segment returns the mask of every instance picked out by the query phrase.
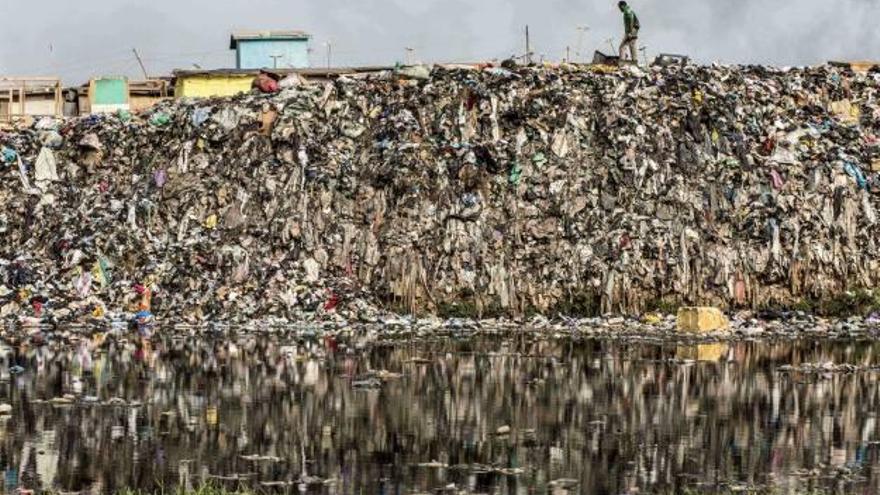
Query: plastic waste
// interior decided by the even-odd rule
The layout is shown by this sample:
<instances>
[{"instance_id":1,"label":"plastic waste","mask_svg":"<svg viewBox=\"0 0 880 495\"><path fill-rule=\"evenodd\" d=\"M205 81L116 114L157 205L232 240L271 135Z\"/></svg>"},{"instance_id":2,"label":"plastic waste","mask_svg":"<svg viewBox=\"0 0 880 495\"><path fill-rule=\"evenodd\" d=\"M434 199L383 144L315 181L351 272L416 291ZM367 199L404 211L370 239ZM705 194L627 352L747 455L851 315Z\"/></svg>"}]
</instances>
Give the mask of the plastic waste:
<instances>
[{"instance_id":1,"label":"plastic waste","mask_svg":"<svg viewBox=\"0 0 880 495\"><path fill-rule=\"evenodd\" d=\"M162 127L167 125L171 123L171 116L164 112L155 112L150 118L150 124L157 127Z\"/></svg>"},{"instance_id":2,"label":"plastic waste","mask_svg":"<svg viewBox=\"0 0 880 495\"><path fill-rule=\"evenodd\" d=\"M17 154L14 149L9 148L5 146L0 147L0 157L4 163L8 164L16 162L17 158Z\"/></svg>"}]
</instances>

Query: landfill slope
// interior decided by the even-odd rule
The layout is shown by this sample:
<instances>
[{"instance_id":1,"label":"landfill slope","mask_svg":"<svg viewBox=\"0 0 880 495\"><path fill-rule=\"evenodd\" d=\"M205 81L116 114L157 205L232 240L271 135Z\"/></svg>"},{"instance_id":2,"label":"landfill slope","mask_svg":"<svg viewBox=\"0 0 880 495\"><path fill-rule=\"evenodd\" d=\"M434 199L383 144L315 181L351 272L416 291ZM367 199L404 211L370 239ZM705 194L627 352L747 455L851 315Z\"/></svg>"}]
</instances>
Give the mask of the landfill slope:
<instances>
[{"instance_id":1,"label":"landfill slope","mask_svg":"<svg viewBox=\"0 0 880 495\"><path fill-rule=\"evenodd\" d=\"M379 311L480 314L637 313L660 302L712 304L727 308L787 305L877 285L878 274L878 74L859 75L831 67L779 71L756 67L701 67L616 71L564 67L484 70L435 68L429 77L388 74L302 86L269 95L254 93L229 99L167 101L143 116L113 115L64 120L45 119L0 133L0 314L4 318L102 319L147 310L164 319L184 321L294 320L328 313L369 319Z\"/></svg>"}]
</instances>

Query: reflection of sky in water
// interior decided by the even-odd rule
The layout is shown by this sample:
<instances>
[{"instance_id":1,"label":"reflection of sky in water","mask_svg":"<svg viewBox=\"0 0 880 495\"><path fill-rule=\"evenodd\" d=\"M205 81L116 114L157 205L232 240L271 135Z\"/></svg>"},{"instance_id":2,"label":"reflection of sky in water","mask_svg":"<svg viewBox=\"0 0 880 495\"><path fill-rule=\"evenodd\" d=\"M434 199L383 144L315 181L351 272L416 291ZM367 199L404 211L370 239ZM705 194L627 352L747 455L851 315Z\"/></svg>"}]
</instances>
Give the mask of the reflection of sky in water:
<instances>
[{"instance_id":1,"label":"reflection of sky in water","mask_svg":"<svg viewBox=\"0 0 880 495\"><path fill-rule=\"evenodd\" d=\"M876 430L876 412L880 409L879 372L831 373L779 372L779 366L834 362L876 367L880 343L740 343L687 346L560 341L538 342L528 337L389 343L238 336L221 340L162 337L147 341L100 338L75 344L8 348L3 352L0 400L13 406L0 431L0 460L7 494L19 487L100 493L131 485L148 489L212 482L276 490L301 486L317 493L429 492L452 485L461 490L496 493L564 492L616 493L694 487L710 490L720 486L778 486L783 494L808 487L845 487L848 493L880 493L880 437ZM23 373L9 373L15 364L24 367Z\"/></svg>"}]
</instances>

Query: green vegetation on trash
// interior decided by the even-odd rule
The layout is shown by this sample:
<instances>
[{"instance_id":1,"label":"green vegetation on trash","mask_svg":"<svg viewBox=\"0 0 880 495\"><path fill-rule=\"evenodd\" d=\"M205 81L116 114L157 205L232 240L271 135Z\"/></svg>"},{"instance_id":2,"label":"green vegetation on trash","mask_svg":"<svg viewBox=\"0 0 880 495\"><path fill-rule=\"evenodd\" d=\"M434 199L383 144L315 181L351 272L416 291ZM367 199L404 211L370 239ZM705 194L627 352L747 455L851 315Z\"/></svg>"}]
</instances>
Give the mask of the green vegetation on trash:
<instances>
[{"instance_id":1,"label":"green vegetation on trash","mask_svg":"<svg viewBox=\"0 0 880 495\"><path fill-rule=\"evenodd\" d=\"M776 302L758 309L786 309L824 317L843 318L854 316L867 316L875 312L880 312L880 290L869 290L861 289L841 293L825 298L817 298L801 299L791 303ZM505 315L507 311L495 301L481 305L477 303L473 293L459 294L454 301L437 302L436 315L442 318L461 318L470 319L493 318ZM601 295L584 290L574 292L563 298L546 313L550 315L561 315L578 318L588 318L601 316ZM669 298L658 298L647 301L643 312L675 315L680 307L690 305L680 300ZM544 313L528 305L522 312L522 316L529 317ZM400 307L401 312L407 312L405 308Z\"/></svg>"},{"instance_id":2,"label":"green vegetation on trash","mask_svg":"<svg viewBox=\"0 0 880 495\"><path fill-rule=\"evenodd\" d=\"M442 302L438 304L437 313L440 318L459 318L474 319L480 317L480 313L476 304L469 300L463 300L459 302Z\"/></svg>"},{"instance_id":3,"label":"green vegetation on trash","mask_svg":"<svg viewBox=\"0 0 880 495\"><path fill-rule=\"evenodd\" d=\"M207 484L189 491L182 487L171 490L165 490L153 491L136 490L128 488L115 492L118 495L251 495L256 492L248 490L230 490L212 485Z\"/></svg>"},{"instance_id":4,"label":"green vegetation on trash","mask_svg":"<svg viewBox=\"0 0 880 495\"><path fill-rule=\"evenodd\" d=\"M716 495L780 495L792 493L778 488L726 489L718 489L706 490L695 488L681 488L671 491L651 492L655 495L704 495L710 493ZM116 495L251 495L256 492L239 490L233 491L210 485L206 485L191 491L180 488L176 490L151 492L138 490L126 489L116 492ZM802 491L794 492L794 495L828 495L827 491L815 489L809 489Z\"/></svg>"},{"instance_id":5,"label":"green vegetation on trash","mask_svg":"<svg viewBox=\"0 0 880 495\"><path fill-rule=\"evenodd\" d=\"M720 489L716 488L710 489L682 488L675 490L656 492L652 495L706 495L710 494L715 495L830 495L829 492L818 489L806 489L802 491L791 492L780 488L736 488Z\"/></svg>"},{"instance_id":6,"label":"green vegetation on trash","mask_svg":"<svg viewBox=\"0 0 880 495\"><path fill-rule=\"evenodd\" d=\"M791 305L789 309L800 311L825 317L843 318L853 316L867 316L874 312L880 311L880 290L873 290L859 289L838 294L825 298L802 299Z\"/></svg>"},{"instance_id":7,"label":"green vegetation on trash","mask_svg":"<svg viewBox=\"0 0 880 495\"><path fill-rule=\"evenodd\" d=\"M507 315L507 311L499 304L495 301L491 301L486 305L479 304L472 298L462 298L461 300L453 302L442 302L437 305L436 313L439 317L444 318L479 319L485 319L498 318Z\"/></svg>"},{"instance_id":8,"label":"green vegetation on trash","mask_svg":"<svg viewBox=\"0 0 880 495\"><path fill-rule=\"evenodd\" d=\"M492 299L479 305L475 299L473 293L461 294L452 302L444 301L437 303L436 314L442 318L456 318L473 319L496 318L508 315L509 311L502 306L498 300ZM528 304L520 311L521 316L529 318L540 314L557 315L563 315L569 317L596 317L601 315L601 296L585 290L572 293L562 299L545 313L532 305ZM675 312L678 306L670 312Z\"/></svg>"},{"instance_id":9,"label":"green vegetation on trash","mask_svg":"<svg viewBox=\"0 0 880 495\"><path fill-rule=\"evenodd\" d=\"M684 304L679 301L668 299L656 299L648 302L646 308L647 312L655 312L663 314L677 314L678 309Z\"/></svg>"},{"instance_id":10,"label":"green vegetation on trash","mask_svg":"<svg viewBox=\"0 0 880 495\"><path fill-rule=\"evenodd\" d=\"M551 314L558 314L573 317L594 317L601 314L601 297L597 294L584 290L570 293L567 298L563 298L554 308Z\"/></svg>"}]
</instances>

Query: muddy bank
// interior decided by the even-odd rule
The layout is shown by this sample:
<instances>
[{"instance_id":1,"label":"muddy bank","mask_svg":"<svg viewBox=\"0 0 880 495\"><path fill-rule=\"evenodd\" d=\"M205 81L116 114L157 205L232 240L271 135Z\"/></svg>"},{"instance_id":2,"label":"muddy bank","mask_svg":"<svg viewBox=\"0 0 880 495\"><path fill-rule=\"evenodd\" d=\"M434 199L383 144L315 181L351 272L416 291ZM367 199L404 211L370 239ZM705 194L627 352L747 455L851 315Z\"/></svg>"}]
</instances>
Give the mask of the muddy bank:
<instances>
[{"instance_id":1,"label":"muddy bank","mask_svg":"<svg viewBox=\"0 0 880 495\"><path fill-rule=\"evenodd\" d=\"M62 322L124 318L142 310L183 321L288 321L314 317L369 321L382 314L415 312L453 316L632 314L685 303L713 304L726 308L785 307L804 310L853 290L876 287L880 273L878 238L878 74L858 75L837 68L779 71L763 68L692 67L645 72L566 68L468 70L436 68L431 72L340 79L327 85L303 86L272 95L249 94L231 99L169 102L142 116L114 115L63 121L44 120L0 134L3 150L0 168L0 315L7 319L52 318Z\"/></svg>"},{"instance_id":2,"label":"muddy bank","mask_svg":"<svg viewBox=\"0 0 880 495\"><path fill-rule=\"evenodd\" d=\"M390 344L487 337L511 339L523 338L553 341L573 341L596 340L621 343L647 343L673 345L695 345L752 341L768 343L798 340L817 341L844 341L848 342L880 340L880 317L821 318L800 312L784 312L760 313L740 312L732 315L727 328L705 333L682 332L677 326L675 316L650 313L638 318L612 316L589 318L548 318L541 316L511 319L503 318L477 320L460 318L441 319L434 317L422 318L393 316L379 317L372 323L351 322L340 316L280 324L257 322L230 324L219 322L192 324L182 321L165 321L143 324L125 320L117 320L76 324L8 325L0 331L0 342L10 346L73 345L88 339L144 339L169 337L236 338L255 336L285 339L304 339L323 338L354 339L367 344L382 342Z\"/></svg>"}]
</instances>

